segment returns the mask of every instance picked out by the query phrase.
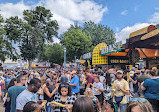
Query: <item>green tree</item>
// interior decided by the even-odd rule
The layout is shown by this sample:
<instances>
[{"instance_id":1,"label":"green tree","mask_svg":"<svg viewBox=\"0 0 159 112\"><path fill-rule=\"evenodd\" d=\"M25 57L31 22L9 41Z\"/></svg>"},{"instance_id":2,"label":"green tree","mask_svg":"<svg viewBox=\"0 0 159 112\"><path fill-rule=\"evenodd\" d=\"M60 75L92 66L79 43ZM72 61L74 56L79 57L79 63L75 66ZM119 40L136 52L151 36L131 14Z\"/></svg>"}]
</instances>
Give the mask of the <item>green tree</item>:
<instances>
[{"instance_id":1,"label":"green tree","mask_svg":"<svg viewBox=\"0 0 159 112\"><path fill-rule=\"evenodd\" d=\"M114 34L113 30L110 29L110 27L102 25L103 24L95 24L94 22L90 21L89 22L85 22L83 26L83 30L82 31L86 33L86 34L91 36L92 44L92 46L95 46L100 43L104 42L108 45L112 44L116 41L115 36L115 32Z\"/></svg>"},{"instance_id":2,"label":"green tree","mask_svg":"<svg viewBox=\"0 0 159 112\"><path fill-rule=\"evenodd\" d=\"M47 60L51 63L54 63L62 65L64 60L64 53L63 46L59 45L61 44L54 43L53 45L46 45L45 50L45 56Z\"/></svg>"},{"instance_id":3,"label":"green tree","mask_svg":"<svg viewBox=\"0 0 159 112\"><path fill-rule=\"evenodd\" d=\"M47 42L53 42L53 36L57 36L58 24L56 20L51 20L52 16L50 10L43 8L45 7L38 6L34 9L36 10L24 10L23 15L23 19L19 19L16 15L16 17L12 17L6 20L5 30L7 31L7 34L6 34L9 40L14 41L14 42L19 44L21 55L24 59L29 61L29 65L31 65L31 61L35 59L40 54L38 53L42 53L41 57L42 55L43 57L43 52L40 51L44 51L44 43Z\"/></svg>"},{"instance_id":4,"label":"green tree","mask_svg":"<svg viewBox=\"0 0 159 112\"><path fill-rule=\"evenodd\" d=\"M2 16L0 14L0 59L1 61L5 61L6 58L9 58L15 60L17 59L17 55L18 55L15 48L13 47L11 41L8 41L8 40L5 35L6 34L6 30L5 32L4 28L2 24L4 24L4 21Z\"/></svg>"},{"instance_id":5,"label":"green tree","mask_svg":"<svg viewBox=\"0 0 159 112\"><path fill-rule=\"evenodd\" d=\"M71 29L69 30L63 34L63 35L61 39L61 43L66 47L67 51L67 60L70 61L74 60L75 55L78 58L80 58L81 55L90 51L91 51L91 38L88 34L87 36L86 33L81 31L82 30L76 29Z\"/></svg>"}]
</instances>

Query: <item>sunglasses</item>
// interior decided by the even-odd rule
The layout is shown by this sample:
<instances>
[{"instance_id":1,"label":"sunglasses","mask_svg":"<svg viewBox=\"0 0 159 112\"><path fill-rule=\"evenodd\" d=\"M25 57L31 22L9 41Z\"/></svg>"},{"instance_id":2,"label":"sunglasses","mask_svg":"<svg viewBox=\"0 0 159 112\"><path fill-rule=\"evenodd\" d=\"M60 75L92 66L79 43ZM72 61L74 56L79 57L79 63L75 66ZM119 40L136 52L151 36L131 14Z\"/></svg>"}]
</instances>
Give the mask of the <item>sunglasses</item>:
<instances>
[{"instance_id":1,"label":"sunglasses","mask_svg":"<svg viewBox=\"0 0 159 112\"><path fill-rule=\"evenodd\" d=\"M61 84L61 87L69 88L69 85Z\"/></svg>"},{"instance_id":2,"label":"sunglasses","mask_svg":"<svg viewBox=\"0 0 159 112\"><path fill-rule=\"evenodd\" d=\"M134 101L145 102L148 100L144 98L131 98L130 101Z\"/></svg>"}]
</instances>

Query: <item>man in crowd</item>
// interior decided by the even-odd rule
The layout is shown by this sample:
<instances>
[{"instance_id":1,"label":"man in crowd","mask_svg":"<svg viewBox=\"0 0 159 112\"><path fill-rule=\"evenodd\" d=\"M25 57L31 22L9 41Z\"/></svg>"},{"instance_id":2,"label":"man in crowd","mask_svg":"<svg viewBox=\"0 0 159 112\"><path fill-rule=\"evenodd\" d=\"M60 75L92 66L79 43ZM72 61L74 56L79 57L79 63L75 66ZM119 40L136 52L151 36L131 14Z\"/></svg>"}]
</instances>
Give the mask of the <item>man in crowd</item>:
<instances>
[{"instance_id":1,"label":"man in crowd","mask_svg":"<svg viewBox=\"0 0 159 112\"><path fill-rule=\"evenodd\" d=\"M129 95L130 93L129 85L127 81L123 79L123 71L122 70L118 70L116 74L117 78L118 79L114 81L113 85L112 90L111 90L114 95L113 100L113 101L117 103L117 104L120 108L120 112L125 112L126 110L126 104L128 103L126 98L126 94Z\"/></svg>"},{"instance_id":2,"label":"man in crowd","mask_svg":"<svg viewBox=\"0 0 159 112\"><path fill-rule=\"evenodd\" d=\"M71 73L73 77L70 83L71 88L72 92L75 92L73 93L78 94L80 90L79 85L79 78L76 73L76 71L74 71Z\"/></svg>"},{"instance_id":3,"label":"man in crowd","mask_svg":"<svg viewBox=\"0 0 159 112\"><path fill-rule=\"evenodd\" d=\"M24 86L22 86L26 83L26 79L23 75L19 75L16 79L17 83L16 85L9 88L8 91L7 102L11 101L11 111L9 112L16 112L16 99L19 94L24 90L27 88Z\"/></svg>"},{"instance_id":4,"label":"man in crowd","mask_svg":"<svg viewBox=\"0 0 159 112\"><path fill-rule=\"evenodd\" d=\"M16 108L17 112L22 112L23 110L24 105L28 102L31 101L37 102L40 103L42 102L38 101L37 94L35 94L39 89L41 86L41 81L39 79L35 78L34 78L32 79L31 79L29 84L27 88L28 89L26 89L18 95L17 99L16 100Z\"/></svg>"}]
</instances>

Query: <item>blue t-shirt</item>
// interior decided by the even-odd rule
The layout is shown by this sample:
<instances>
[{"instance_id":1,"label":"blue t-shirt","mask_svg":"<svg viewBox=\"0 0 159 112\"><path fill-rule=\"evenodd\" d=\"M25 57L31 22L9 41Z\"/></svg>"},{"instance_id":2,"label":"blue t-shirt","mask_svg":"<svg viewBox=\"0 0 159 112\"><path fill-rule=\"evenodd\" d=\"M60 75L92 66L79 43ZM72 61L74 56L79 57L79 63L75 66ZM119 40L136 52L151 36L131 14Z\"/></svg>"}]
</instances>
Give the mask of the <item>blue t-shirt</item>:
<instances>
[{"instance_id":1,"label":"blue t-shirt","mask_svg":"<svg viewBox=\"0 0 159 112\"><path fill-rule=\"evenodd\" d=\"M24 86L15 86L17 85L13 86L8 89L8 93L7 97L9 97L11 102L11 111L9 112L16 112L16 99L19 94L27 88Z\"/></svg>"},{"instance_id":2,"label":"blue t-shirt","mask_svg":"<svg viewBox=\"0 0 159 112\"><path fill-rule=\"evenodd\" d=\"M143 85L146 89L144 96L146 97L146 98L159 100L159 78L155 79L149 79L145 80L145 83L144 81Z\"/></svg>"},{"instance_id":3,"label":"blue t-shirt","mask_svg":"<svg viewBox=\"0 0 159 112\"><path fill-rule=\"evenodd\" d=\"M71 86L71 88L72 92L77 93L79 93L79 77L77 76L75 77L71 80L70 84L77 84L77 86Z\"/></svg>"}]
</instances>

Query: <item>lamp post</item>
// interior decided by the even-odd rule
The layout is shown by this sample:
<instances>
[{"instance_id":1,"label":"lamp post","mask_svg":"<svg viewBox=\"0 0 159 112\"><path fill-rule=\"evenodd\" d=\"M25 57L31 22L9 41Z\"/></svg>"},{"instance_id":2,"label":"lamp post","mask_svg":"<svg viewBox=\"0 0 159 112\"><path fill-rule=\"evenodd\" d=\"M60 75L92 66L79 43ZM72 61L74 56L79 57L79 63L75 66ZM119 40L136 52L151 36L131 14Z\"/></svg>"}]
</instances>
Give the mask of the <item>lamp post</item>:
<instances>
[{"instance_id":1,"label":"lamp post","mask_svg":"<svg viewBox=\"0 0 159 112\"><path fill-rule=\"evenodd\" d=\"M64 45L64 71L66 68L66 47Z\"/></svg>"}]
</instances>

